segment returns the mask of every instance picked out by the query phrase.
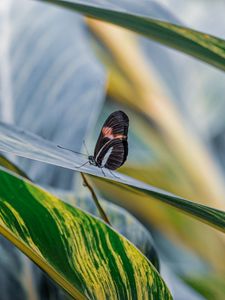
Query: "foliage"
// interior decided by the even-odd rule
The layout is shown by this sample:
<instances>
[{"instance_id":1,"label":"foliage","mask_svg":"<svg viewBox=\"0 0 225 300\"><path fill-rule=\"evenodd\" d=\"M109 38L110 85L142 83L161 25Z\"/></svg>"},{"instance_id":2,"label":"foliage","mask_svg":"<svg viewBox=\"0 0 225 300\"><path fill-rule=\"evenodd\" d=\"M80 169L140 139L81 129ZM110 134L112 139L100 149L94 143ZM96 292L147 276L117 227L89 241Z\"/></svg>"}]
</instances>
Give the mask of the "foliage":
<instances>
[{"instance_id":1,"label":"foliage","mask_svg":"<svg viewBox=\"0 0 225 300\"><path fill-rule=\"evenodd\" d=\"M214 109L214 119L207 126L211 135L206 145L205 136L192 121L189 115L181 112L181 97L188 101L190 88L185 90L189 76L192 82L201 83L204 74L214 74L210 66L225 70L225 40L214 35L196 30L182 24L172 13L153 1L116 1L77 1L43 0L30 2L22 1L19 5L15 0L8 12L3 11L3 29L1 59L6 63L1 66L0 78L2 89L0 96L1 117L0 128L0 150L9 154L8 159L0 155L0 233L5 237L0 240L1 259L0 264L5 276L0 279L0 286L4 297L15 299L14 289L7 289L12 277L18 285L18 299L42 298L66 299L70 296L79 299L172 299L171 293L175 298L196 299L223 299L224 289L224 259L225 197L224 176L217 164L218 149L212 149L214 139L222 150L218 130L224 129L222 118L217 117L218 112ZM61 149L57 145L82 152L83 138L93 148L100 127L105 117L114 109L124 109L130 118L128 161L118 173L103 175L100 169L88 164L80 167L87 159L84 155ZM109 218L111 227L98 218L102 215L95 206L87 188L81 185L80 172L91 175L91 190L108 200L123 206L146 224L147 229L124 209L101 198L99 202ZM214 100L213 94L223 90L215 78L204 87L205 102ZM21 253L6 242L5 238L11 242L58 284L53 283L28 260L23 260ZM193 60L152 43L149 39L198 59ZM21 267L14 271L6 261L10 261L14 254ZM191 101L190 115L197 110ZM188 60L180 69L177 61ZM85 18L73 12L85 14ZM148 229L154 234L153 240ZM208 64L200 64L198 60Z\"/></svg>"}]
</instances>

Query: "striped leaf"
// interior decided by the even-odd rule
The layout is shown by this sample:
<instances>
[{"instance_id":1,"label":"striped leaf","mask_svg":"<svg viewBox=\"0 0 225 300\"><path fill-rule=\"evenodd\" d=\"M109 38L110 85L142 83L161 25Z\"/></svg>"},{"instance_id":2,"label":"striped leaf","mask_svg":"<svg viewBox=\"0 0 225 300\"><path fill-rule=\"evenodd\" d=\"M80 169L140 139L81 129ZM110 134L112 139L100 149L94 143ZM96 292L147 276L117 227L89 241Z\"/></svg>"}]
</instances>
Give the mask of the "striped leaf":
<instances>
[{"instance_id":1,"label":"striped leaf","mask_svg":"<svg viewBox=\"0 0 225 300\"><path fill-rule=\"evenodd\" d=\"M115 229L119 232L135 245L151 262L158 271L160 267L159 264L159 259L156 251L154 246L154 242L150 233L138 220L127 211L121 207L109 202L102 199L98 199L101 205L109 219L112 226ZM75 197L75 193L67 190L58 189L50 187L46 187L48 191L60 198L63 201L73 206L79 207L81 209L97 217L101 217L92 197L88 196L89 192L86 196L82 194L82 197ZM29 180L30 180L25 173L14 164L5 157L0 154L0 166L1 166ZM4 258L0 257L0 262Z\"/></svg>"},{"instance_id":2,"label":"striped leaf","mask_svg":"<svg viewBox=\"0 0 225 300\"><path fill-rule=\"evenodd\" d=\"M99 199L100 203L107 215L113 228L115 229L128 239L131 242L147 257L158 271L160 270L160 265L158 256L154 246L154 242L150 233L136 218L123 208L103 199ZM69 192L62 192L52 188L51 192L59 196L59 198L68 203L74 205L91 214L100 217L99 212L91 197L75 197L73 193Z\"/></svg>"},{"instance_id":3,"label":"striped leaf","mask_svg":"<svg viewBox=\"0 0 225 300\"><path fill-rule=\"evenodd\" d=\"M0 167L0 233L12 242L44 270L73 297L79 299L173 299L160 276L148 260L127 240L121 236L102 221L88 214L61 201L51 194L28 181Z\"/></svg>"},{"instance_id":4,"label":"striped leaf","mask_svg":"<svg viewBox=\"0 0 225 300\"><path fill-rule=\"evenodd\" d=\"M110 180L109 182L117 185L120 187L126 188L134 192L140 192L154 197L159 200L184 212L224 232L225 232L225 212L203 205L193 202L157 188L119 173L112 174L107 172L105 176L101 169L88 164L88 159L83 157L83 155L77 154L70 151L58 148L55 144L45 140L36 135L17 128L17 127L0 123L0 150L16 154L16 155L56 165L74 170L79 171ZM86 162L87 164L82 167L80 166Z\"/></svg>"},{"instance_id":5,"label":"striped leaf","mask_svg":"<svg viewBox=\"0 0 225 300\"><path fill-rule=\"evenodd\" d=\"M143 16L131 13L129 13L129 7L127 7L128 12L124 12L124 10L119 10L116 6L116 9L99 1L82 1L42 0L39 1L51 3L79 12L87 16L108 22L118 25L144 35L152 39L165 45L183 52L197 58L225 71L225 42L224 40L211 35L167 22L151 18L145 15Z\"/></svg>"},{"instance_id":6,"label":"striped leaf","mask_svg":"<svg viewBox=\"0 0 225 300\"><path fill-rule=\"evenodd\" d=\"M50 294L51 299L65 300L65 293L62 293L62 289L56 284L43 272L30 260L24 256L22 252L15 248L15 246L2 236L0 236L0 267L2 275L0 277L0 281L1 299L15 300L15 289L16 291L17 299L29 300L30 299L46 299ZM0 165L9 170L19 175L28 179L25 173L6 158L0 154ZM15 265L20 267L16 268L15 269ZM29 282L27 279L29 276Z\"/></svg>"}]
</instances>

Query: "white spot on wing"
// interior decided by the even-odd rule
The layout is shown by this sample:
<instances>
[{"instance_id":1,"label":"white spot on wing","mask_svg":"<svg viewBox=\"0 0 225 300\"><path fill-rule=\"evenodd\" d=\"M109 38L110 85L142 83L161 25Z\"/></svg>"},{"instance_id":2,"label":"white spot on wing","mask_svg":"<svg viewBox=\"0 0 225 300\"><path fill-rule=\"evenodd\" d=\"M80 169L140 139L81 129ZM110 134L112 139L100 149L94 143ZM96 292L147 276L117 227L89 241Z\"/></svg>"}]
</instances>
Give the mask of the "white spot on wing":
<instances>
[{"instance_id":1,"label":"white spot on wing","mask_svg":"<svg viewBox=\"0 0 225 300\"><path fill-rule=\"evenodd\" d=\"M113 147L110 147L108 151L106 153L102 161L102 166L106 166L104 165L106 164L111 153L112 153Z\"/></svg>"}]
</instances>

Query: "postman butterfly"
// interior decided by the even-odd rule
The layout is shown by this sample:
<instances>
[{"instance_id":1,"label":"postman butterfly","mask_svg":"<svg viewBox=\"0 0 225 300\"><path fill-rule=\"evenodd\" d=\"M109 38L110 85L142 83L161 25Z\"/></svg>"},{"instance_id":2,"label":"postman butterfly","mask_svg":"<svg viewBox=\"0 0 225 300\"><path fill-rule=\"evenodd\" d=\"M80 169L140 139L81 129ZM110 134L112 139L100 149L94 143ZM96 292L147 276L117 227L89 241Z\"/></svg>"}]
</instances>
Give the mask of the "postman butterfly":
<instances>
[{"instance_id":1,"label":"postman butterfly","mask_svg":"<svg viewBox=\"0 0 225 300\"><path fill-rule=\"evenodd\" d=\"M105 168L110 170L115 170L124 164L127 158L128 152L128 135L129 119L127 115L122 111L116 111L111 113L103 125L95 147L94 155L88 155L88 161L78 167L81 167L88 163L89 163L102 169ZM78 152L58 146L59 147L73 152L78 153ZM103 169L102 171L105 176Z\"/></svg>"}]
</instances>

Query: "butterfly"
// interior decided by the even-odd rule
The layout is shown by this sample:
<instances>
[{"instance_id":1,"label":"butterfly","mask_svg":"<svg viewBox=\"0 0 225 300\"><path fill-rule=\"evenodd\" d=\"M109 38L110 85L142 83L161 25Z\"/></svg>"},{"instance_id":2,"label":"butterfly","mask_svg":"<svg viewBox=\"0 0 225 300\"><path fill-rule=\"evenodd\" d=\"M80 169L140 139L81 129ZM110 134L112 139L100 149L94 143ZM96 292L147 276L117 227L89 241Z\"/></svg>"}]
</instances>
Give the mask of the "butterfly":
<instances>
[{"instance_id":1,"label":"butterfly","mask_svg":"<svg viewBox=\"0 0 225 300\"><path fill-rule=\"evenodd\" d=\"M128 152L128 135L129 119L127 115L122 111L116 111L111 113L104 123L97 141L94 152L94 155L88 155L88 161L79 167L82 167L89 162L92 166L93 165L102 169L105 168L111 170L115 170L123 165L127 158ZM58 146L59 147L73 152L78 153L78 152ZM104 171L102 170L104 175Z\"/></svg>"}]
</instances>

